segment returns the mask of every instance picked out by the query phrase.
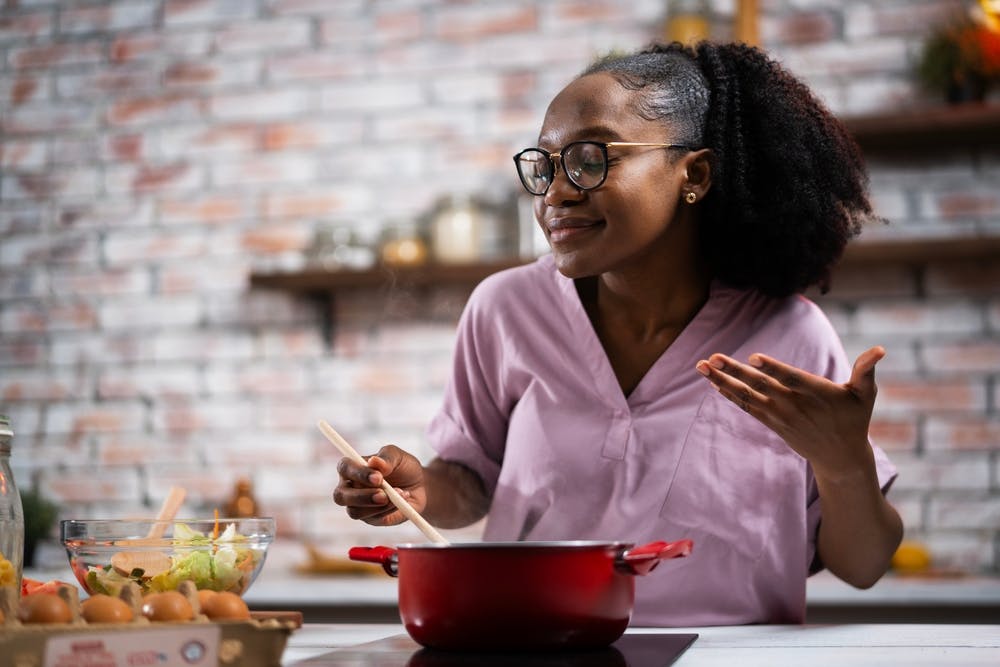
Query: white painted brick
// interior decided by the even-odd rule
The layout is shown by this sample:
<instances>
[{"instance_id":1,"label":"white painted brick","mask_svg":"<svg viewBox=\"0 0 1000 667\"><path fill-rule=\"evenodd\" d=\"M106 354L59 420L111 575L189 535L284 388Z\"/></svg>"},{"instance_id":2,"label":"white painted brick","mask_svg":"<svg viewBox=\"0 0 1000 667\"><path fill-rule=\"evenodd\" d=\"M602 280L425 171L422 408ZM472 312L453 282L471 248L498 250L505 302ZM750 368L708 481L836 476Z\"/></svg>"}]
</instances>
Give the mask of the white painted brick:
<instances>
[{"instance_id":1,"label":"white painted brick","mask_svg":"<svg viewBox=\"0 0 1000 667\"><path fill-rule=\"evenodd\" d=\"M1000 523L1000 499L980 497L959 499L935 498L930 501L929 513L929 525L934 528L943 529L972 529L979 530L996 528Z\"/></svg>"},{"instance_id":2,"label":"white painted brick","mask_svg":"<svg viewBox=\"0 0 1000 667\"><path fill-rule=\"evenodd\" d=\"M63 8L58 15L59 32L71 35L84 34L97 31L113 31L152 27L156 20L159 2L152 0L118 1L112 4L101 6L74 8Z\"/></svg>"},{"instance_id":3,"label":"white painted brick","mask_svg":"<svg viewBox=\"0 0 1000 667\"><path fill-rule=\"evenodd\" d=\"M216 364L205 373L205 385L208 392L216 395L235 394L247 397L256 396L293 396L305 394L307 381L305 368L285 364L274 364L254 363L223 367Z\"/></svg>"},{"instance_id":4,"label":"white painted brick","mask_svg":"<svg viewBox=\"0 0 1000 667\"><path fill-rule=\"evenodd\" d=\"M188 440L180 439L160 438L145 434L101 434L93 437L96 460L105 465L112 464L151 468L155 470L158 465L203 466L199 445ZM153 513L159 508L152 508Z\"/></svg>"},{"instance_id":5,"label":"white painted brick","mask_svg":"<svg viewBox=\"0 0 1000 667\"><path fill-rule=\"evenodd\" d=\"M48 260L50 247L47 239L34 236L16 236L5 238L0 247L0 268L21 267L37 261Z\"/></svg>"},{"instance_id":6,"label":"white painted brick","mask_svg":"<svg viewBox=\"0 0 1000 667\"><path fill-rule=\"evenodd\" d=\"M19 438L18 434L27 435L18 430L17 422L12 422L15 432L15 440L12 447L11 462L15 479L19 485L19 489L23 491L27 486L21 487L22 480L44 480L45 473L70 466L87 469L94 465L93 449L89 442L93 435L85 438L69 434L49 434L42 441L32 442L25 438Z\"/></svg>"},{"instance_id":7,"label":"white painted brick","mask_svg":"<svg viewBox=\"0 0 1000 667\"><path fill-rule=\"evenodd\" d=\"M147 294L151 291L152 279L148 270L137 268L97 270L91 267L82 268L72 267L53 267L50 271L50 284L53 291L64 297L95 295Z\"/></svg>"},{"instance_id":8,"label":"white painted brick","mask_svg":"<svg viewBox=\"0 0 1000 667\"><path fill-rule=\"evenodd\" d=\"M972 454L959 457L952 454L929 457L917 457L896 453L892 459L900 472L893 488L900 492L954 491L985 492L990 486L989 456L981 454Z\"/></svg>"},{"instance_id":9,"label":"white painted brick","mask_svg":"<svg viewBox=\"0 0 1000 667\"><path fill-rule=\"evenodd\" d=\"M274 89L255 92L224 94L213 97L209 102L209 112L212 117L221 120L247 120L258 121L293 117L312 109L314 105L312 91L305 89Z\"/></svg>"},{"instance_id":10,"label":"white painted brick","mask_svg":"<svg viewBox=\"0 0 1000 667\"><path fill-rule=\"evenodd\" d=\"M346 82L324 85L321 90L321 109L325 111L362 110L368 111L383 110L418 109L424 106L428 101L424 87L418 80L384 80Z\"/></svg>"},{"instance_id":11,"label":"white painted brick","mask_svg":"<svg viewBox=\"0 0 1000 667\"><path fill-rule=\"evenodd\" d=\"M200 91L253 86L260 82L262 67L258 59L250 57L236 58L200 58L187 61L172 61L163 70L163 86L168 89L190 89Z\"/></svg>"},{"instance_id":12,"label":"white painted brick","mask_svg":"<svg viewBox=\"0 0 1000 667\"><path fill-rule=\"evenodd\" d=\"M42 486L43 493L64 507L105 509L108 513L98 515L103 518L108 517L121 518L122 505L140 496L141 488L138 469L133 466L89 466L72 471L58 468L46 471Z\"/></svg>"},{"instance_id":13,"label":"white painted brick","mask_svg":"<svg viewBox=\"0 0 1000 667\"><path fill-rule=\"evenodd\" d=\"M905 106L913 97L913 84L901 76L897 78L885 77L863 77L853 78L845 83L845 98L843 107L835 107L834 111L844 114L857 114L872 113Z\"/></svg>"},{"instance_id":14,"label":"white painted brick","mask_svg":"<svg viewBox=\"0 0 1000 667\"><path fill-rule=\"evenodd\" d=\"M203 187L206 171L203 166L185 162L175 162L158 165L116 165L106 167L104 171L104 187L109 194L116 195L153 192L172 193L191 192Z\"/></svg>"},{"instance_id":15,"label":"white painted brick","mask_svg":"<svg viewBox=\"0 0 1000 667\"><path fill-rule=\"evenodd\" d=\"M887 335L906 336L963 334L976 333L983 330L984 324L982 312L975 304L958 300L924 303L868 304L860 306L856 314L856 326L871 336Z\"/></svg>"},{"instance_id":16,"label":"white painted brick","mask_svg":"<svg viewBox=\"0 0 1000 667\"><path fill-rule=\"evenodd\" d=\"M885 348L887 354L878 363L876 367L876 381L883 376L895 375L911 376L919 372L921 368L917 346L912 340L900 339L893 336L872 337L867 335L860 337L846 337L842 340L848 358L852 363L861 354L868 349L878 344Z\"/></svg>"},{"instance_id":17,"label":"white painted brick","mask_svg":"<svg viewBox=\"0 0 1000 667\"><path fill-rule=\"evenodd\" d=\"M56 368L67 365L86 370L105 364L133 363L137 361L150 359L152 345L148 336L136 334L118 334L102 332L81 334L70 337L63 336L53 340L49 360Z\"/></svg>"},{"instance_id":18,"label":"white painted brick","mask_svg":"<svg viewBox=\"0 0 1000 667\"><path fill-rule=\"evenodd\" d=\"M198 298L191 296L161 297L155 300L126 298L109 301L101 305L99 309L100 325L107 330L150 329L165 327L193 327L199 324L203 316L203 308Z\"/></svg>"},{"instance_id":19,"label":"white painted brick","mask_svg":"<svg viewBox=\"0 0 1000 667\"><path fill-rule=\"evenodd\" d=\"M262 358L280 360L284 359L317 360L322 358L326 353L325 345L321 333L315 325L311 324L300 328L287 328L280 331L266 331L261 333L259 340Z\"/></svg>"},{"instance_id":20,"label":"white painted brick","mask_svg":"<svg viewBox=\"0 0 1000 667\"><path fill-rule=\"evenodd\" d=\"M907 536L924 529L923 508L923 504L919 496L907 497L907 494L896 494L891 489L887 497L893 507L897 510L903 522L905 532Z\"/></svg>"},{"instance_id":21,"label":"white painted brick","mask_svg":"<svg viewBox=\"0 0 1000 667\"><path fill-rule=\"evenodd\" d=\"M151 365L138 368L125 368L119 367L107 369L100 372L97 384L97 396L102 400L130 399L139 398L150 400L169 400L179 397L187 397L201 394L201 373L195 365Z\"/></svg>"},{"instance_id":22,"label":"white painted brick","mask_svg":"<svg viewBox=\"0 0 1000 667\"><path fill-rule=\"evenodd\" d=\"M97 195L100 185L99 173L96 169L81 170L45 171L41 172L5 172L0 183L0 194L6 200L19 200L23 199L36 200L92 198Z\"/></svg>"},{"instance_id":23,"label":"white painted brick","mask_svg":"<svg viewBox=\"0 0 1000 667\"><path fill-rule=\"evenodd\" d=\"M361 15L367 12L369 7L367 0L342 0L332 3L327 0L264 0L263 5L269 11L279 15L297 15L320 16L324 15L345 16L354 16Z\"/></svg>"},{"instance_id":24,"label":"white painted brick","mask_svg":"<svg viewBox=\"0 0 1000 667\"><path fill-rule=\"evenodd\" d=\"M46 142L40 139L20 140L6 141L0 145L0 168L7 170L33 170L45 165L47 155Z\"/></svg>"},{"instance_id":25,"label":"white painted brick","mask_svg":"<svg viewBox=\"0 0 1000 667\"><path fill-rule=\"evenodd\" d=\"M310 46L311 28L309 21L303 18L280 18L254 22L239 22L229 23L217 33L215 40L216 51L223 54L238 54L267 52L297 48L305 48Z\"/></svg>"},{"instance_id":26,"label":"white painted brick","mask_svg":"<svg viewBox=\"0 0 1000 667\"><path fill-rule=\"evenodd\" d=\"M308 469L312 463L311 450L302 440L298 433L287 433L257 429L251 433L233 433L230 437L214 438L212 444L205 448L205 462L210 468L223 470L250 467L256 471L275 469L287 472L291 468ZM266 488L269 498L273 497L273 489L269 484ZM315 475L309 471L308 476Z\"/></svg>"},{"instance_id":27,"label":"white painted brick","mask_svg":"<svg viewBox=\"0 0 1000 667\"><path fill-rule=\"evenodd\" d=\"M932 562L935 567L976 573L993 570L996 566L994 551L995 547L992 536L980 530L950 531L936 530L927 536L926 543L932 555Z\"/></svg>"},{"instance_id":28,"label":"white painted brick","mask_svg":"<svg viewBox=\"0 0 1000 667\"><path fill-rule=\"evenodd\" d=\"M225 25L235 20L255 18L257 12L256 3L247 2L243 0L164 0L163 5L163 21L165 26L169 28L182 27L207 23Z\"/></svg>"},{"instance_id":29,"label":"white painted brick","mask_svg":"<svg viewBox=\"0 0 1000 667\"><path fill-rule=\"evenodd\" d=\"M160 156L167 159L178 159L186 157L234 154L247 154L253 152L258 147L260 130L251 123L216 125L199 124L177 125L158 129L155 134L158 151Z\"/></svg>"},{"instance_id":30,"label":"white painted brick","mask_svg":"<svg viewBox=\"0 0 1000 667\"><path fill-rule=\"evenodd\" d=\"M89 403L85 402L68 402L50 403L46 411L44 424L46 432L56 434L71 434L78 437L92 433L136 433L142 431L146 420L146 409L137 401Z\"/></svg>"},{"instance_id":31,"label":"white painted brick","mask_svg":"<svg viewBox=\"0 0 1000 667\"><path fill-rule=\"evenodd\" d=\"M167 433L176 432L197 433L202 437L207 437L214 431L231 431L232 435L259 426L258 412L250 401L245 399L218 398L210 403L195 399L186 402L176 401L164 401L152 409L150 422L154 432ZM215 440L216 435L210 438Z\"/></svg>"},{"instance_id":32,"label":"white painted brick","mask_svg":"<svg viewBox=\"0 0 1000 667\"><path fill-rule=\"evenodd\" d=\"M147 263L156 260L168 259L195 258L205 256L206 244L202 235L182 232L173 234L132 233L111 235L104 241L103 252L109 264L116 267Z\"/></svg>"},{"instance_id":33,"label":"white painted brick","mask_svg":"<svg viewBox=\"0 0 1000 667\"><path fill-rule=\"evenodd\" d=\"M980 419L965 418L960 420L939 418L931 416L926 419L924 443L927 451L945 451L950 452L973 451L1000 451L1000 420L988 417Z\"/></svg>"},{"instance_id":34,"label":"white painted brick","mask_svg":"<svg viewBox=\"0 0 1000 667\"><path fill-rule=\"evenodd\" d=\"M502 82L496 73L480 73L479 72L452 76L433 81L431 87L433 104L450 105L461 105L473 103L495 103L503 98Z\"/></svg>"},{"instance_id":35,"label":"white painted brick","mask_svg":"<svg viewBox=\"0 0 1000 667\"><path fill-rule=\"evenodd\" d=\"M74 373L59 371L43 376L39 375L35 369L29 368L4 369L0 377L0 395L9 400L28 401L49 401L82 400L90 396L92 387L86 378Z\"/></svg>"},{"instance_id":36,"label":"white painted brick","mask_svg":"<svg viewBox=\"0 0 1000 667\"><path fill-rule=\"evenodd\" d=\"M268 293L251 293L247 295L209 295L206 299L206 321L214 326L225 325L239 325L265 324L276 326L289 323L318 322L318 316L312 305L306 302L289 300L284 295Z\"/></svg>"},{"instance_id":37,"label":"white painted brick","mask_svg":"<svg viewBox=\"0 0 1000 667\"><path fill-rule=\"evenodd\" d=\"M4 235L6 243L14 234L27 234L32 233L41 228L43 218L48 218L49 210L47 203L41 202L22 201L14 203L0 200L0 234ZM2 246L0 246L0 253L2 253Z\"/></svg>"},{"instance_id":38,"label":"white painted brick","mask_svg":"<svg viewBox=\"0 0 1000 667\"><path fill-rule=\"evenodd\" d=\"M190 270L189 261L171 261L161 263L157 268L157 292L163 294L178 294L220 292L234 294L244 290L248 280L245 266L224 261L216 251L210 242L213 252L212 259L202 262L208 266L196 272Z\"/></svg>"},{"instance_id":39,"label":"white painted brick","mask_svg":"<svg viewBox=\"0 0 1000 667\"><path fill-rule=\"evenodd\" d=\"M381 396L372 399L376 427L384 429L411 428L422 431L427 425L435 413L439 410L441 403L441 397L436 391L424 394L417 393L394 396Z\"/></svg>"},{"instance_id":40,"label":"white painted brick","mask_svg":"<svg viewBox=\"0 0 1000 667\"><path fill-rule=\"evenodd\" d=\"M103 197L97 200L78 203L61 203L55 212L55 218L59 226L67 229L90 230L135 229L149 227L153 224L154 212L153 202L148 200L134 200L129 197L120 198Z\"/></svg>"},{"instance_id":41,"label":"white painted brick","mask_svg":"<svg viewBox=\"0 0 1000 667\"><path fill-rule=\"evenodd\" d=\"M167 330L150 341L143 340L143 357L159 361L195 360L208 361L212 360L221 362L252 359L255 355L255 343L253 333L244 330L228 331L223 329L205 330L195 331Z\"/></svg>"},{"instance_id":42,"label":"white painted brick","mask_svg":"<svg viewBox=\"0 0 1000 667\"><path fill-rule=\"evenodd\" d=\"M180 30L172 31L150 30L146 31L140 30L119 34L110 43L109 55L111 62L116 64L138 61L160 61L177 57L209 56L212 44L212 30L208 27L186 27Z\"/></svg>"},{"instance_id":43,"label":"white painted brick","mask_svg":"<svg viewBox=\"0 0 1000 667\"><path fill-rule=\"evenodd\" d=\"M37 11L24 11L5 15L3 23L0 27L0 46L5 46L28 42L51 34L54 23L54 13L47 7ZM31 7L31 3L19 2L19 8Z\"/></svg>"},{"instance_id":44,"label":"white painted brick","mask_svg":"<svg viewBox=\"0 0 1000 667\"><path fill-rule=\"evenodd\" d=\"M214 185L223 187L247 185L276 184L301 184L315 181L318 169L315 158L310 154L286 154L245 157L239 160L222 162L211 165L210 172L211 181Z\"/></svg>"},{"instance_id":45,"label":"white painted brick","mask_svg":"<svg viewBox=\"0 0 1000 667\"><path fill-rule=\"evenodd\" d=\"M24 460L27 445L22 443L28 442L31 438L45 432L45 415L40 408L40 404L34 404L12 402L4 404L4 413L9 417L14 435L14 440L12 446L12 461L19 456L26 466L29 462ZM17 453L20 448L21 454Z\"/></svg>"}]
</instances>

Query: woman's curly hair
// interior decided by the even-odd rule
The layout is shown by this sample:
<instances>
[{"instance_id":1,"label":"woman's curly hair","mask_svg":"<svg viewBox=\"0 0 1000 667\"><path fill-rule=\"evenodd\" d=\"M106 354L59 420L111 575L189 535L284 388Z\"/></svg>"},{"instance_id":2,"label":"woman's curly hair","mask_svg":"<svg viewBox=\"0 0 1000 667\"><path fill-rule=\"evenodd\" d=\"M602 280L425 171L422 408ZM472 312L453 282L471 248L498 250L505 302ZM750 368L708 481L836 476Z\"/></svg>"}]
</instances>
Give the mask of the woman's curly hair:
<instances>
[{"instance_id":1,"label":"woman's curly hair","mask_svg":"<svg viewBox=\"0 0 1000 667\"><path fill-rule=\"evenodd\" d=\"M773 296L786 296L816 285L827 290L831 272L848 241L859 233L865 222L876 219L868 198L868 178L862 153L846 129L803 84L762 51L747 45L703 42L691 48L680 43L656 44L631 55L609 57L594 64L583 73L608 72L628 89L645 91L638 113L651 120L667 120L678 141L712 150L713 185L701 205L703 214L699 224L700 248L714 276L732 286L754 288Z\"/></svg>"}]
</instances>

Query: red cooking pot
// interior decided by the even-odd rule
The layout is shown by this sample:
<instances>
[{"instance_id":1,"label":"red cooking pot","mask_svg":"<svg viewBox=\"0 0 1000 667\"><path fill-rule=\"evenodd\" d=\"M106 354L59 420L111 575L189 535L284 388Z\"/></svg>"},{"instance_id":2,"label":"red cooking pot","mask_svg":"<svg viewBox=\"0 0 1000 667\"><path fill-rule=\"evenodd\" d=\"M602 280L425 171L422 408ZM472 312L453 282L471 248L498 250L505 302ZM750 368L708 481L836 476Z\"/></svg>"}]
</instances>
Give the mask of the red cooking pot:
<instances>
[{"instance_id":1,"label":"red cooking pot","mask_svg":"<svg viewBox=\"0 0 1000 667\"><path fill-rule=\"evenodd\" d=\"M690 539L669 543L660 541L635 548L629 543L585 541L440 544L406 544L395 547L355 547L349 550L350 559L380 563L388 574L399 577L399 613L406 630L416 642L431 648L455 650L527 650L606 647L620 637L628 625L634 602L634 576L647 574L664 559L689 555L693 545Z\"/></svg>"}]
</instances>

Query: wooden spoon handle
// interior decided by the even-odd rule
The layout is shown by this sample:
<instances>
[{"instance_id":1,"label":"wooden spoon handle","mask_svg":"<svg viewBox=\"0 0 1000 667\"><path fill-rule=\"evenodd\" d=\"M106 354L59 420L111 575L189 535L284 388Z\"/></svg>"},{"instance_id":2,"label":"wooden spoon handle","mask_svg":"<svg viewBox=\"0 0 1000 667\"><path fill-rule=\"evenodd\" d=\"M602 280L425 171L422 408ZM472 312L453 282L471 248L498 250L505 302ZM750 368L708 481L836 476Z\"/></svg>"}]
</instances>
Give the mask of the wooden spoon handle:
<instances>
[{"instance_id":1,"label":"wooden spoon handle","mask_svg":"<svg viewBox=\"0 0 1000 667\"><path fill-rule=\"evenodd\" d=\"M404 515L420 529L429 540L436 543L445 545L449 544L448 540L443 536L412 507L383 477L381 487L389 499L400 511ZM364 466L368 466L363 457L327 423L321 419L318 424L319 428L331 443L338 448L342 455Z\"/></svg>"}]
</instances>

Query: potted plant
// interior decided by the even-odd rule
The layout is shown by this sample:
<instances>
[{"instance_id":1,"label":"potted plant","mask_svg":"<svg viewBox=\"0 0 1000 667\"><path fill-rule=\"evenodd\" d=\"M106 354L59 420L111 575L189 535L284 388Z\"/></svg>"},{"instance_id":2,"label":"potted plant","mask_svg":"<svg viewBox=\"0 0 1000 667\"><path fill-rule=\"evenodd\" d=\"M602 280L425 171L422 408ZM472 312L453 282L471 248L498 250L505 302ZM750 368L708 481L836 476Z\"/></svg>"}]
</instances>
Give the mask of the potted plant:
<instances>
[{"instance_id":1,"label":"potted plant","mask_svg":"<svg viewBox=\"0 0 1000 667\"><path fill-rule=\"evenodd\" d=\"M949 103L956 103L983 100L990 87L1000 82L1000 33L987 24L969 15L963 14L933 30L924 43L916 69L916 76L923 87L929 91L942 94Z\"/></svg>"},{"instance_id":2,"label":"potted plant","mask_svg":"<svg viewBox=\"0 0 1000 667\"><path fill-rule=\"evenodd\" d=\"M49 538L58 516L59 508L55 503L47 499L38 488L34 488L20 492L24 519L24 555L23 562L25 567L33 567L36 548L43 541Z\"/></svg>"}]
</instances>

